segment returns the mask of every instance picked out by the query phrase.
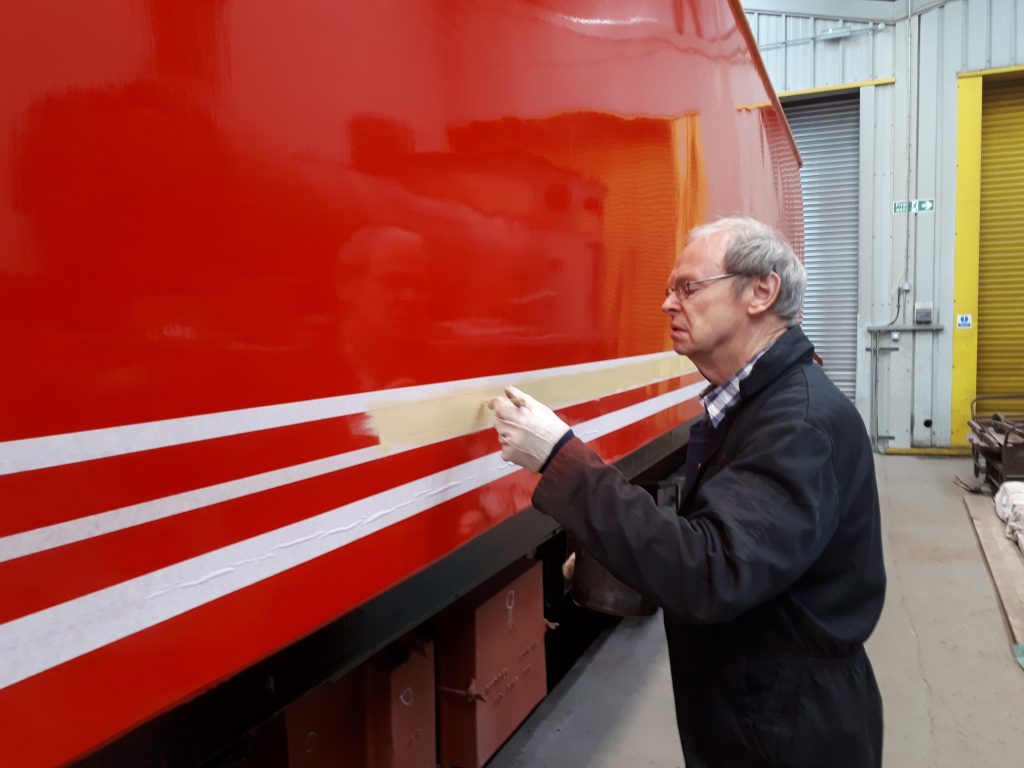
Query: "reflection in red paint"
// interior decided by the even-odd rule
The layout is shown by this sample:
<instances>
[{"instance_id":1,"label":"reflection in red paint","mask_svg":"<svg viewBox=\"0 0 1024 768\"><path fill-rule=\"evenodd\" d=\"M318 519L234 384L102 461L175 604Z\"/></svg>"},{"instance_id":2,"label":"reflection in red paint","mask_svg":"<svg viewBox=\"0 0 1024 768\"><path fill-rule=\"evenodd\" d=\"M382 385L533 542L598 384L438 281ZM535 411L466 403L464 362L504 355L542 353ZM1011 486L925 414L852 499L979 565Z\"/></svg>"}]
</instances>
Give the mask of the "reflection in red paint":
<instances>
[{"instance_id":1,"label":"reflection in red paint","mask_svg":"<svg viewBox=\"0 0 1024 768\"><path fill-rule=\"evenodd\" d=\"M0 441L660 352L671 349L659 305L665 278L688 229L709 217L741 211L778 223L800 242L798 169L788 134L757 71L737 22L738 4L659 0L488 3L406 0L354 3L110 0L101 5L42 0L0 6L0 60L6 77L0 100L0 346L7 364L0 379ZM289 643L446 554L526 505L534 480L519 473L315 560L0 690L0 757L11 764L54 763L73 758ZM226 501L0 564L0 590L12 594L6 618L33 611L489 453L486 436L478 435ZM359 414L0 477L4 535L13 535L376 444ZM609 459L633 451L694 413L691 401L596 441ZM153 665L152 655L191 662Z\"/></svg>"}]
</instances>

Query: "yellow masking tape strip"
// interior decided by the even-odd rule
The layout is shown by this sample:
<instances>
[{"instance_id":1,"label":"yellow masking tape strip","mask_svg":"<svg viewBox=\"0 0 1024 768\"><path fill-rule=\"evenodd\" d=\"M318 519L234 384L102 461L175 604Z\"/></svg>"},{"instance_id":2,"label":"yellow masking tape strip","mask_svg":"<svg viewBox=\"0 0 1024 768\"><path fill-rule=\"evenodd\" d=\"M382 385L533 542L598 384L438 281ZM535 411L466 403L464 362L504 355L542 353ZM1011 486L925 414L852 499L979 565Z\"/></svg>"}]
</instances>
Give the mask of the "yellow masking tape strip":
<instances>
[{"instance_id":1,"label":"yellow masking tape strip","mask_svg":"<svg viewBox=\"0 0 1024 768\"><path fill-rule=\"evenodd\" d=\"M488 398L503 395L503 386L515 386L555 410L571 405L587 402L659 381L687 374L697 370L687 358L675 357L629 363L617 367L544 377L531 376L521 381L511 380L500 386L460 390L450 395L383 404L368 411L372 427L383 445L425 445L477 432L493 425L493 415L486 405Z\"/></svg>"}]
</instances>

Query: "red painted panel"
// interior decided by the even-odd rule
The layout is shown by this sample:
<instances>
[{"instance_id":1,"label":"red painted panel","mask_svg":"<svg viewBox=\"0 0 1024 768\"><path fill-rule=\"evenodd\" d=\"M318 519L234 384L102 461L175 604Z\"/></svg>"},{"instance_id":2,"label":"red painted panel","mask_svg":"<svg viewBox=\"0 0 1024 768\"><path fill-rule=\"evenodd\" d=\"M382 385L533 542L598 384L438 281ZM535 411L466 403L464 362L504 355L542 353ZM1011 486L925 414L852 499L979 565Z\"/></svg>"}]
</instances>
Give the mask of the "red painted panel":
<instances>
[{"instance_id":1,"label":"red painted panel","mask_svg":"<svg viewBox=\"0 0 1024 768\"><path fill-rule=\"evenodd\" d=\"M4 498L5 510L0 522L0 536L26 531L191 490L378 444L377 436L369 433L365 415L359 414L180 445L0 476L0 498Z\"/></svg>"},{"instance_id":2,"label":"red painted panel","mask_svg":"<svg viewBox=\"0 0 1024 768\"><path fill-rule=\"evenodd\" d=\"M11 620L268 531L273 530L496 451L494 432L487 430L401 453L310 479L228 501L0 563L0 592L6 596L0 607L0 623ZM559 411L569 424L575 424L638 403L701 379L698 373L599 399ZM629 444L639 446L644 442L639 435ZM496 501L504 512L514 508ZM81 489L68 490L73 498ZM205 451L199 454L199 461L206 458Z\"/></svg>"},{"instance_id":3,"label":"red painted panel","mask_svg":"<svg viewBox=\"0 0 1024 768\"><path fill-rule=\"evenodd\" d=\"M307 563L99 649L4 689L0 702L0 721L5 729L0 754L11 765L49 765L101 745L156 714L170 708L323 625L408 575L409 563L429 564L507 516L488 510L525 508L538 478L520 471L481 490L458 498ZM595 441L595 446L604 456L623 456L654 435L694 416L701 406L692 402L638 423L624 435L616 433ZM45 718L34 706L47 701ZM55 732L51 723L60 722L64 726Z\"/></svg>"},{"instance_id":4,"label":"red painted panel","mask_svg":"<svg viewBox=\"0 0 1024 768\"><path fill-rule=\"evenodd\" d=\"M801 244L797 158L737 21L737 4L681 0L470 2L387 0L371 3L112 0L102 3L37 2L0 4L0 249L1 451L6 441L661 352L671 348L659 307L665 278L686 230L711 217L741 210L778 224ZM263 658L430 564L525 505L535 479L519 472L312 560L0 689L0 764L48 764L72 758ZM484 432L0 563L0 642L16 649L25 616L497 450ZM0 555L14 535L376 444L359 414L0 476ZM697 411L692 400L595 441L609 459L635 450ZM586 420L680 386L657 384L565 410L569 420Z\"/></svg>"}]
</instances>

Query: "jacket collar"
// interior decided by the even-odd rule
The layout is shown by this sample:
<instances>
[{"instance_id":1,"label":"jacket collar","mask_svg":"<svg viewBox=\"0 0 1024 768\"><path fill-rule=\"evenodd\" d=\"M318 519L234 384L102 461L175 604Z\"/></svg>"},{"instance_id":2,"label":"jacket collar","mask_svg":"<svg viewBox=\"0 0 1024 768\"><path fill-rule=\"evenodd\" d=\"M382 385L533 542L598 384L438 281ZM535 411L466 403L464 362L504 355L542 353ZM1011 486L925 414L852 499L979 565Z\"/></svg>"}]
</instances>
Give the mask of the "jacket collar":
<instances>
[{"instance_id":1,"label":"jacket collar","mask_svg":"<svg viewBox=\"0 0 1024 768\"><path fill-rule=\"evenodd\" d=\"M812 361L813 346L798 326L793 326L785 331L765 353L757 360L750 374L740 382L740 402L748 401L774 381L786 370L795 364ZM732 423L743 407L731 407L726 413L725 417L717 427L713 427L706 417L691 428L691 439L687 446L686 471L684 481L680 489L679 502L680 508L687 504L707 466L722 446Z\"/></svg>"},{"instance_id":2,"label":"jacket collar","mask_svg":"<svg viewBox=\"0 0 1024 768\"><path fill-rule=\"evenodd\" d=\"M740 383L740 395L743 400L749 400L779 377L783 372L795 364L812 361L814 347L799 326L792 326L786 330L757 362L750 374Z\"/></svg>"}]
</instances>

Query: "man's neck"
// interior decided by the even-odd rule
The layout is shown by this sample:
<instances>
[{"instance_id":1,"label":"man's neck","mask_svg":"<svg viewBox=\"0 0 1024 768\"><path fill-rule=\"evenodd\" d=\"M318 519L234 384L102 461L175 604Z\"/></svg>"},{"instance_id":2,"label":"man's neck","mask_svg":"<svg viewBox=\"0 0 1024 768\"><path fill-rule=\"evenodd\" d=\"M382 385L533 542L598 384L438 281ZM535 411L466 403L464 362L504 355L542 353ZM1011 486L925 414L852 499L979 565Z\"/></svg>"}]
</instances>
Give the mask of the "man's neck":
<instances>
[{"instance_id":1,"label":"man's neck","mask_svg":"<svg viewBox=\"0 0 1024 768\"><path fill-rule=\"evenodd\" d=\"M733 342L726 347L721 347L706 359L700 360L690 358L702 375L711 383L717 386L726 381L737 372L752 358L759 352L769 346L787 330L788 326L784 322L767 324L763 327L752 328L750 333L738 338L734 337Z\"/></svg>"}]
</instances>

